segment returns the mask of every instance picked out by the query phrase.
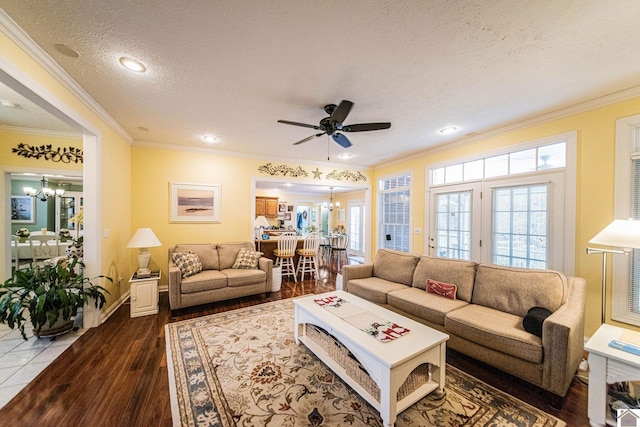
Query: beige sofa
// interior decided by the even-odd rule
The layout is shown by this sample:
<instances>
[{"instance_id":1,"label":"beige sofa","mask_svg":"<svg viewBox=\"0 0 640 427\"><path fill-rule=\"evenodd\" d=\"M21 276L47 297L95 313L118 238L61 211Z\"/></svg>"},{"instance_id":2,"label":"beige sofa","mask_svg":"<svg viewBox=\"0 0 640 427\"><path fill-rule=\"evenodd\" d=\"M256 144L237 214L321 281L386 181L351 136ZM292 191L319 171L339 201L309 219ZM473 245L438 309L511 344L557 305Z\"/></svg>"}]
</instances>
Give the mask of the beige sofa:
<instances>
[{"instance_id":1,"label":"beige sofa","mask_svg":"<svg viewBox=\"0 0 640 427\"><path fill-rule=\"evenodd\" d=\"M525 380L561 397L565 396L583 355L586 283L583 278L567 277L556 271L520 269L456 260L423 256L416 254L383 249L377 253L373 262L368 264L343 266L343 286L346 291L386 307L450 335L447 345L453 349ZM542 337L527 332L523 326L523 319L531 307L543 307L553 313L542 322ZM425 291L427 279L457 285L457 295L455 300Z\"/></svg>"},{"instance_id":2,"label":"beige sofa","mask_svg":"<svg viewBox=\"0 0 640 427\"><path fill-rule=\"evenodd\" d=\"M258 269L236 269L232 268L241 249L255 251L254 245L248 241L238 243L206 244L178 244L173 248L169 248L169 293L170 309L175 309L263 293L269 296L272 288L272 272L273 260L261 256L258 262ZM185 253L190 252L197 254L202 266L202 271L189 277L182 277L182 271L174 264L172 254L176 252Z\"/></svg>"}]
</instances>

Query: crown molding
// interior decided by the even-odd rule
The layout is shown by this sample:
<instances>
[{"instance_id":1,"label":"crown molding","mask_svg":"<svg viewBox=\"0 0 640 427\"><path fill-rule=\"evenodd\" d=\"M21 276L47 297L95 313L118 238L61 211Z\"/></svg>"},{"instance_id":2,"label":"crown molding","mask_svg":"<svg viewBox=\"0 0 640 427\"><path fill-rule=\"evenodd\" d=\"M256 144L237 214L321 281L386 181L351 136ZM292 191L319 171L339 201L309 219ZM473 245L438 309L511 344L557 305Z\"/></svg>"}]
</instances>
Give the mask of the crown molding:
<instances>
[{"instance_id":1,"label":"crown molding","mask_svg":"<svg viewBox=\"0 0 640 427\"><path fill-rule=\"evenodd\" d=\"M227 151L211 148L160 143L155 142L134 140L132 145L149 148L187 152L204 153L228 157L261 160L266 162L281 163L292 163L303 164L313 166L331 167L343 169L348 169L370 173L372 173L373 168L365 166L340 163L311 161L302 159L292 158L288 158L281 156L274 157L257 154Z\"/></svg>"},{"instance_id":2,"label":"crown molding","mask_svg":"<svg viewBox=\"0 0 640 427\"><path fill-rule=\"evenodd\" d=\"M373 166L374 169L393 165L425 156L471 144L483 140L537 125L568 117L574 115L638 97L640 97L640 86L633 87L574 105L538 115L519 121L474 135L436 145L423 150L385 162L378 163Z\"/></svg>"},{"instance_id":3,"label":"crown molding","mask_svg":"<svg viewBox=\"0 0 640 427\"><path fill-rule=\"evenodd\" d=\"M33 59L48 72L61 84L84 104L113 130L131 145L133 139L112 117L49 55L3 10L0 7L0 30L4 33Z\"/></svg>"},{"instance_id":4,"label":"crown molding","mask_svg":"<svg viewBox=\"0 0 640 427\"><path fill-rule=\"evenodd\" d=\"M22 134L40 136L49 137L64 138L78 140L82 140L82 135L77 133L66 132L49 130L29 128L17 127L4 125L0 125L0 131Z\"/></svg>"}]
</instances>

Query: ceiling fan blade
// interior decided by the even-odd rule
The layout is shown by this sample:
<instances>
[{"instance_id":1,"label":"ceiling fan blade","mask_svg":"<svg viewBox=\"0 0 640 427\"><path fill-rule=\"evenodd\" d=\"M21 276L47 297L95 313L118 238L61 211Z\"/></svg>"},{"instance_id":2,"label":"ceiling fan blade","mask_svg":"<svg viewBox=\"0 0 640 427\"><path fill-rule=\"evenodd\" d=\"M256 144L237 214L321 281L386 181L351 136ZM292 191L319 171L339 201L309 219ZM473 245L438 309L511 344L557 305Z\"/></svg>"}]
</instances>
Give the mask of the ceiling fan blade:
<instances>
[{"instance_id":1,"label":"ceiling fan blade","mask_svg":"<svg viewBox=\"0 0 640 427\"><path fill-rule=\"evenodd\" d=\"M349 113L353 105L353 103L344 99L338 106L331 116L331 121L336 123L343 124L342 123Z\"/></svg>"},{"instance_id":2,"label":"ceiling fan blade","mask_svg":"<svg viewBox=\"0 0 640 427\"><path fill-rule=\"evenodd\" d=\"M369 123L357 124L347 125L343 126L341 130L347 132L354 132L369 131L387 129L391 128L391 123L385 122L379 123Z\"/></svg>"},{"instance_id":3,"label":"ceiling fan blade","mask_svg":"<svg viewBox=\"0 0 640 427\"><path fill-rule=\"evenodd\" d=\"M298 145L309 141L313 139L314 138L322 136L325 133L318 133L320 134L313 135L303 139L297 142L293 143L293 145Z\"/></svg>"},{"instance_id":4,"label":"ceiling fan blade","mask_svg":"<svg viewBox=\"0 0 640 427\"><path fill-rule=\"evenodd\" d=\"M344 134L338 133L337 132L333 134L332 135L333 140L340 145L345 148L349 148L352 144Z\"/></svg>"},{"instance_id":5,"label":"ceiling fan blade","mask_svg":"<svg viewBox=\"0 0 640 427\"><path fill-rule=\"evenodd\" d=\"M284 120L278 120L278 123L280 123L297 126L305 127L314 129L319 130L320 128L319 126L315 125L307 124L296 122Z\"/></svg>"}]
</instances>

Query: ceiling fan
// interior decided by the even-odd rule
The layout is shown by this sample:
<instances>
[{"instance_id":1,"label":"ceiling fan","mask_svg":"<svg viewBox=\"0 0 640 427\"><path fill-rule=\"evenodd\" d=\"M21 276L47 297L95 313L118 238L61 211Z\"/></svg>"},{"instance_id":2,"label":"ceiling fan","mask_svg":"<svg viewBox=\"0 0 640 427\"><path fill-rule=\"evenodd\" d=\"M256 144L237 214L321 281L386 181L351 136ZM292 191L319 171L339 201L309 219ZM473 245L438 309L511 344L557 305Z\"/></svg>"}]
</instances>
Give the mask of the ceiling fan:
<instances>
[{"instance_id":1,"label":"ceiling fan","mask_svg":"<svg viewBox=\"0 0 640 427\"><path fill-rule=\"evenodd\" d=\"M343 125L343 122L351 110L353 103L344 99L339 105L329 104L324 107L324 110L329 116L322 119L318 125L314 125L284 120L277 120L280 123L310 128L317 130L321 130L322 132L308 137L294 143L293 145L301 144L326 134L331 136L335 142L345 148L349 148L352 144L342 132L357 132L387 129L391 127L391 123L387 122L377 123L365 123L359 124Z\"/></svg>"}]
</instances>

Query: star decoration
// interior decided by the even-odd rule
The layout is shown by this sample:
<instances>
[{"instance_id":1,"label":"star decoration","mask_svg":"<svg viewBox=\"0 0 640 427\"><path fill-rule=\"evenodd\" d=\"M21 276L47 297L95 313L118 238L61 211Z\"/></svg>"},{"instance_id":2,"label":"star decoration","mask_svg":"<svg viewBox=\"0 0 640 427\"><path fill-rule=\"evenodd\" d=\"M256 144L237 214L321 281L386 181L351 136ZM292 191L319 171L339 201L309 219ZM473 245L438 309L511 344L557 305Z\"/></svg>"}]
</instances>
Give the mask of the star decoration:
<instances>
[{"instance_id":1,"label":"star decoration","mask_svg":"<svg viewBox=\"0 0 640 427\"><path fill-rule=\"evenodd\" d=\"M321 175L322 173L317 167L316 170L312 171L313 175L314 175L314 179L321 179Z\"/></svg>"}]
</instances>

